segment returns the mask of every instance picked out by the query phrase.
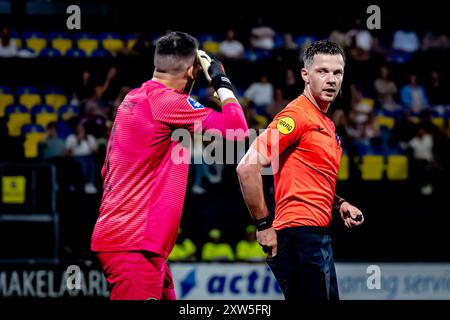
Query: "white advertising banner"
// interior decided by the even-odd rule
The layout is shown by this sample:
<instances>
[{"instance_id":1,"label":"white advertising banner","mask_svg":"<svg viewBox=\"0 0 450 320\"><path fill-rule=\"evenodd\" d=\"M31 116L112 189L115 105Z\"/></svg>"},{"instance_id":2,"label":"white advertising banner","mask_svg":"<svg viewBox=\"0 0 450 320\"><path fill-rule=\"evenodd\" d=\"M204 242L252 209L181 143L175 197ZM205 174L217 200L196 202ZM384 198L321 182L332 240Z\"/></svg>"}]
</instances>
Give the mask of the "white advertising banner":
<instances>
[{"instance_id":1,"label":"white advertising banner","mask_svg":"<svg viewBox=\"0 0 450 320\"><path fill-rule=\"evenodd\" d=\"M341 300L413 300L417 299L450 300L450 264L430 263L381 263L377 264L361 263L336 263L336 267L340 296ZM268 266L264 263L246 264L194 263L190 264L171 264L171 268L178 299L197 300L229 300L276 300L283 299L283 295Z\"/></svg>"}]
</instances>

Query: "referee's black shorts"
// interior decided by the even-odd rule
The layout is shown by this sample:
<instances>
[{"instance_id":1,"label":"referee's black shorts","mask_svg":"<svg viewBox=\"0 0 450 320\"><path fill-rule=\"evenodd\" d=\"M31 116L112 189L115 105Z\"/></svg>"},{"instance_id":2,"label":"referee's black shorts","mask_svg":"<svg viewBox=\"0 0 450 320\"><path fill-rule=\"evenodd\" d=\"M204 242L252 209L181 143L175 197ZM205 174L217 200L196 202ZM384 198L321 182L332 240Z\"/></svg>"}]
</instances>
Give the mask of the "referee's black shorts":
<instances>
[{"instance_id":1,"label":"referee's black shorts","mask_svg":"<svg viewBox=\"0 0 450 320\"><path fill-rule=\"evenodd\" d=\"M297 227L287 228L277 231L278 248L277 249L277 256L268 258L267 261L279 284L287 301L297 301L301 300L316 301L332 301L339 300L337 281L332 252L330 232L328 228L303 226Z\"/></svg>"}]
</instances>

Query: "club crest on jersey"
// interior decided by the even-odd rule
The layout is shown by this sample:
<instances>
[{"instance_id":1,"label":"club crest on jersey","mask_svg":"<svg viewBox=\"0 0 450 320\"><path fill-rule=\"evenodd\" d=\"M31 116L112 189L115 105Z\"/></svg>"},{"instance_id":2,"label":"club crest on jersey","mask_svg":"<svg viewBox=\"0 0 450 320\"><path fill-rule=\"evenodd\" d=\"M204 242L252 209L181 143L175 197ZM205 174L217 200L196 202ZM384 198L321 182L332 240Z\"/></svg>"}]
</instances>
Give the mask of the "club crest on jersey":
<instances>
[{"instance_id":1,"label":"club crest on jersey","mask_svg":"<svg viewBox=\"0 0 450 320\"><path fill-rule=\"evenodd\" d=\"M204 106L202 104L191 97L189 96L187 99L187 101L192 108L195 109L204 109Z\"/></svg>"},{"instance_id":2,"label":"club crest on jersey","mask_svg":"<svg viewBox=\"0 0 450 320\"><path fill-rule=\"evenodd\" d=\"M290 117L282 117L284 118L280 118L277 123L277 129L280 133L284 134L288 134L292 132L295 128L296 125L294 120Z\"/></svg>"}]
</instances>

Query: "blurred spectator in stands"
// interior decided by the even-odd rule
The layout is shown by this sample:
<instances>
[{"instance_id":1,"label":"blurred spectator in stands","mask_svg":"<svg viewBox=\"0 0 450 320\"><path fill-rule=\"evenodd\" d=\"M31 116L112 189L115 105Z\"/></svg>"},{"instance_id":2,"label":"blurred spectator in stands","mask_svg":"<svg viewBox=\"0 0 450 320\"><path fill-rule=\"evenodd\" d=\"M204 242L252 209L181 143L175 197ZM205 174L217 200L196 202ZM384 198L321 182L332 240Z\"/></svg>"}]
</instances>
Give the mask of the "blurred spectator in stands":
<instances>
[{"instance_id":1,"label":"blurred spectator in stands","mask_svg":"<svg viewBox=\"0 0 450 320\"><path fill-rule=\"evenodd\" d=\"M416 135L417 129L417 124L412 121L409 116L410 112L409 110L402 110L400 117L396 120L393 128L390 135L390 146L394 149L398 148L406 143L412 139Z\"/></svg>"},{"instance_id":2,"label":"blurred spectator in stands","mask_svg":"<svg viewBox=\"0 0 450 320\"><path fill-rule=\"evenodd\" d=\"M137 34L137 38L135 43L132 47L129 53L129 54L134 56L151 57L152 55L152 49L148 40L145 34L146 33L141 32Z\"/></svg>"},{"instance_id":3,"label":"blurred spectator in stands","mask_svg":"<svg viewBox=\"0 0 450 320\"><path fill-rule=\"evenodd\" d=\"M251 105L250 107L254 108L258 114L262 115L266 114L267 107L273 103L274 96L274 92L273 85L269 82L268 75L262 74L259 79L259 80L253 83L248 87L244 93L244 97L248 100Z\"/></svg>"},{"instance_id":4,"label":"blurred spectator in stands","mask_svg":"<svg viewBox=\"0 0 450 320\"><path fill-rule=\"evenodd\" d=\"M416 51L420 48L420 41L415 31L413 31L411 27L407 26L405 23L403 27L394 32L392 47L395 50L401 51L409 53L412 53Z\"/></svg>"},{"instance_id":5,"label":"blurred spectator in stands","mask_svg":"<svg viewBox=\"0 0 450 320\"><path fill-rule=\"evenodd\" d=\"M193 163L194 175L194 181L191 189L192 193L200 195L205 193L206 189L202 186L205 178L208 182L212 184L219 184L222 180L222 173L225 165L215 162L211 163L209 158L206 164L203 155L204 148L208 143L209 141L203 142L203 138L204 136L196 134L194 137L194 144L193 149L191 153L191 163Z\"/></svg>"},{"instance_id":6,"label":"blurred spectator in stands","mask_svg":"<svg viewBox=\"0 0 450 320\"><path fill-rule=\"evenodd\" d=\"M300 56L300 52L299 48L297 44L294 40L292 33L288 32L283 34L283 42L282 46L278 48L277 53L276 60L288 66L297 65L301 58Z\"/></svg>"},{"instance_id":7,"label":"blurred spectator in stands","mask_svg":"<svg viewBox=\"0 0 450 320\"><path fill-rule=\"evenodd\" d=\"M16 42L11 39L11 30L7 27L3 27L0 31L0 57L6 58L13 57L17 56L18 52Z\"/></svg>"},{"instance_id":8,"label":"blurred spectator in stands","mask_svg":"<svg viewBox=\"0 0 450 320\"><path fill-rule=\"evenodd\" d=\"M64 155L66 150L65 145L65 141L58 136L57 123L53 121L48 123L46 130L46 135L43 141L39 142L39 147L41 155L44 160L50 160L54 158L61 157Z\"/></svg>"},{"instance_id":9,"label":"blurred spectator in stands","mask_svg":"<svg viewBox=\"0 0 450 320\"><path fill-rule=\"evenodd\" d=\"M236 248L236 258L238 261L253 262L262 262L267 258L267 254L263 251L261 246L256 240L256 228L253 224L246 227L246 238L238 242Z\"/></svg>"},{"instance_id":10,"label":"blurred spectator in stands","mask_svg":"<svg viewBox=\"0 0 450 320\"><path fill-rule=\"evenodd\" d=\"M276 34L274 30L270 27L264 24L264 23L260 17L257 25L251 29L250 45L251 43L252 48L256 49L271 50L275 47L275 43L274 39Z\"/></svg>"},{"instance_id":11,"label":"blurred spectator in stands","mask_svg":"<svg viewBox=\"0 0 450 320\"><path fill-rule=\"evenodd\" d=\"M223 242L221 232L219 229L215 228L209 231L210 241L206 242L203 246L201 255L202 261L217 262L225 262L232 261L235 259L233 250L230 244Z\"/></svg>"},{"instance_id":12,"label":"blurred spectator in stands","mask_svg":"<svg viewBox=\"0 0 450 320\"><path fill-rule=\"evenodd\" d=\"M434 107L435 106L441 106L450 104L450 99L448 95L447 86L443 83L441 75L438 70L432 70L429 75L429 79L426 88L429 100L429 104Z\"/></svg>"},{"instance_id":13,"label":"blurred spectator in stands","mask_svg":"<svg viewBox=\"0 0 450 320\"><path fill-rule=\"evenodd\" d=\"M375 121L372 107L366 101L369 99L364 98L363 94L356 84L351 84L352 94L352 109L349 115L349 126L347 129L348 135L351 141L353 147L356 147L360 153L370 152L374 151L372 147L378 144L381 137L381 133L378 126Z\"/></svg>"},{"instance_id":14,"label":"blurred spectator in stands","mask_svg":"<svg viewBox=\"0 0 450 320\"><path fill-rule=\"evenodd\" d=\"M448 35L447 35L441 31L436 31L428 30L422 40L422 49L424 50L437 49L445 49L449 47L449 39Z\"/></svg>"},{"instance_id":15,"label":"blurred spectator in stands","mask_svg":"<svg viewBox=\"0 0 450 320\"><path fill-rule=\"evenodd\" d=\"M100 81L98 80L95 82L93 94L88 98L80 102L80 109L82 114L97 114L102 115L105 119L112 118L112 102L116 97L117 93L120 89L112 88L111 89L111 85L116 76L117 72L117 68L113 66L108 71L106 77L104 81ZM111 98L106 96L108 95L115 95ZM117 83L113 86L116 87Z\"/></svg>"},{"instance_id":16,"label":"blurred spectator in stands","mask_svg":"<svg viewBox=\"0 0 450 320\"><path fill-rule=\"evenodd\" d=\"M81 81L79 83L75 84L75 92L74 92L76 96L78 101L81 101L86 99L90 97L94 94L94 86L95 88L93 77L91 73L87 67L84 67L82 73L81 77Z\"/></svg>"},{"instance_id":17,"label":"blurred spectator in stands","mask_svg":"<svg viewBox=\"0 0 450 320\"><path fill-rule=\"evenodd\" d=\"M182 228L180 226L178 233L177 239L173 249L169 255L168 260L172 262L180 262L195 261L196 259L195 253L197 249L193 241L184 235Z\"/></svg>"},{"instance_id":18,"label":"blurred spectator in stands","mask_svg":"<svg viewBox=\"0 0 450 320\"><path fill-rule=\"evenodd\" d=\"M413 160L411 173L421 189L420 190L423 195L431 195L433 190L432 184L433 164L433 136L425 130L424 126L420 126L416 136L407 143L400 144L405 149L409 147L412 149L413 156Z\"/></svg>"},{"instance_id":19,"label":"blurred spectator in stands","mask_svg":"<svg viewBox=\"0 0 450 320\"><path fill-rule=\"evenodd\" d=\"M328 38L328 40L329 40L338 44L341 48L346 49L348 44L347 43L347 33L343 25L343 21L339 20L337 23L337 28L332 31L331 32Z\"/></svg>"},{"instance_id":20,"label":"blurred spectator in stands","mask_svg":"<svg viewBox=\"0 0 450 320\"><path fill-rule=\"evenodd\" d=\"M394 81L390 78L389 74L389 70L387 66L382 66L380 69L380 74L378 78L374 82L374 87L378 97L378 101L382 109L393 112L401 109L401 105L395 102L394 97L398 90L396 85Z\"/></svg>"},{"instance_id":21,"label":"blurred spectator in stands","mask_svg":"<svg viewBox=\"0 0 450 320\"><path fill-rule=\"evenodd\" d=\"M235 39L235 32L233 29L229 29L226 33L225 39L220 43L219 52L220 56L224 58L224 59L233 60L241 60L244 56L245 50L243 44L239 41Z\"/></svg>"},{"instance_id":22,"label":"blurred spectator in stands","mask_svg":"<svg viewBox=\"0 0 450 320\"><path fill-rule=\"evenodd\" d=\"M288 103L294 99L287 99L284 97L283 90L280 88L276 88L275 91L275 98L272 104L269 105L267 109L267 115L272 119L282 110L286 107Z\"/></svg>"},{"instance_id":23,"label":"blurred spectator in stands","mask_svg":"<svg viewBox=\"0 0 450 320\"><path fill-rule=\"evenodd\" d=\"M354 60L363 61L367 61L370 57L370 52L372 48L373 40L371 33L367 30L363 24L361 19L357 19L355 22L355 28L349 30L346 34L346 41L348 50L351 56Z\"/></svg>"},{"instance_id":24,"label":"blurred spectator in stands","mask_svg":"<svg viewBox=\"0 0 450 320\"><path fill-rule=\"evenodd\" d=\"M429 106L428 101L427 95L423 86L418 83L417 75L414 74L410 74L408 84L404 85L400 90L400 96L403 106L412 111L416 113L419 113L424 110Z\"/></svg>"},{"instance_id":25,"label":"blurred spectator in stands","mask_svg":"<svg viewBox=\"0 0 450 320\"><path fill-rule=\"evenodd\" d=\"M70 134L66 139L66 150L69 156L76 162L80 169L84 182L84 191L88 194L93 194L97 193L97 189L95 185L97 171L96 170L96 162L95 155L97 151L97 142L94 136L86 134L86 130L80 122L76 127L75 134Z\"/></svg>"},{"instance_id":26,"label":"blurred spectator in stands","mask_svg":"<svg viewBox=\"0 0 450 320\"><path fill-rule=\"evenodd\" d=\"M298 81L298 79L295 74L294 70L290 68L287 68L285 74L284 83L282 83L281 88L283 92L283 96L290 101L291 101L297 98L301 93L303 89L303 84Z\"/></svg>"}]
</instances>

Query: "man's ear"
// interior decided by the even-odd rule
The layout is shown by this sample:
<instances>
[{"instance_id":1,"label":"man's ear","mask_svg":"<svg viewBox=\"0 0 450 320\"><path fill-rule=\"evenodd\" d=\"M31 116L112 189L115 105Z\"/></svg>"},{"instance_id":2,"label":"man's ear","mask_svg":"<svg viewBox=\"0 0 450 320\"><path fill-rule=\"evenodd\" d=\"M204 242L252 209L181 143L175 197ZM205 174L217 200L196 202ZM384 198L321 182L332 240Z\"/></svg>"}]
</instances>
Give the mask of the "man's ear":
<instances>
[{"instance_id":1,"label":"man's ear","mask_svg":"<svg viewBox=\"0 0 450 320\"><path fill-rule=\"evenodd\" d=\"M304 68L302 68L301 71L301 76L305 83L305 84L309 84L309 76L308 69Z\"/></svg>"},{"instance_id":2,"label":"man's ear","mask_svg":"<svg viewBox=\"0 0 450 320\"><path fill-rule=\"evenodd\" d=\"M187 68L186 73L189 78L193 79L195 77L194 72L194 67L192 64L191 66Z\"/></svg>"}]
</instances>

